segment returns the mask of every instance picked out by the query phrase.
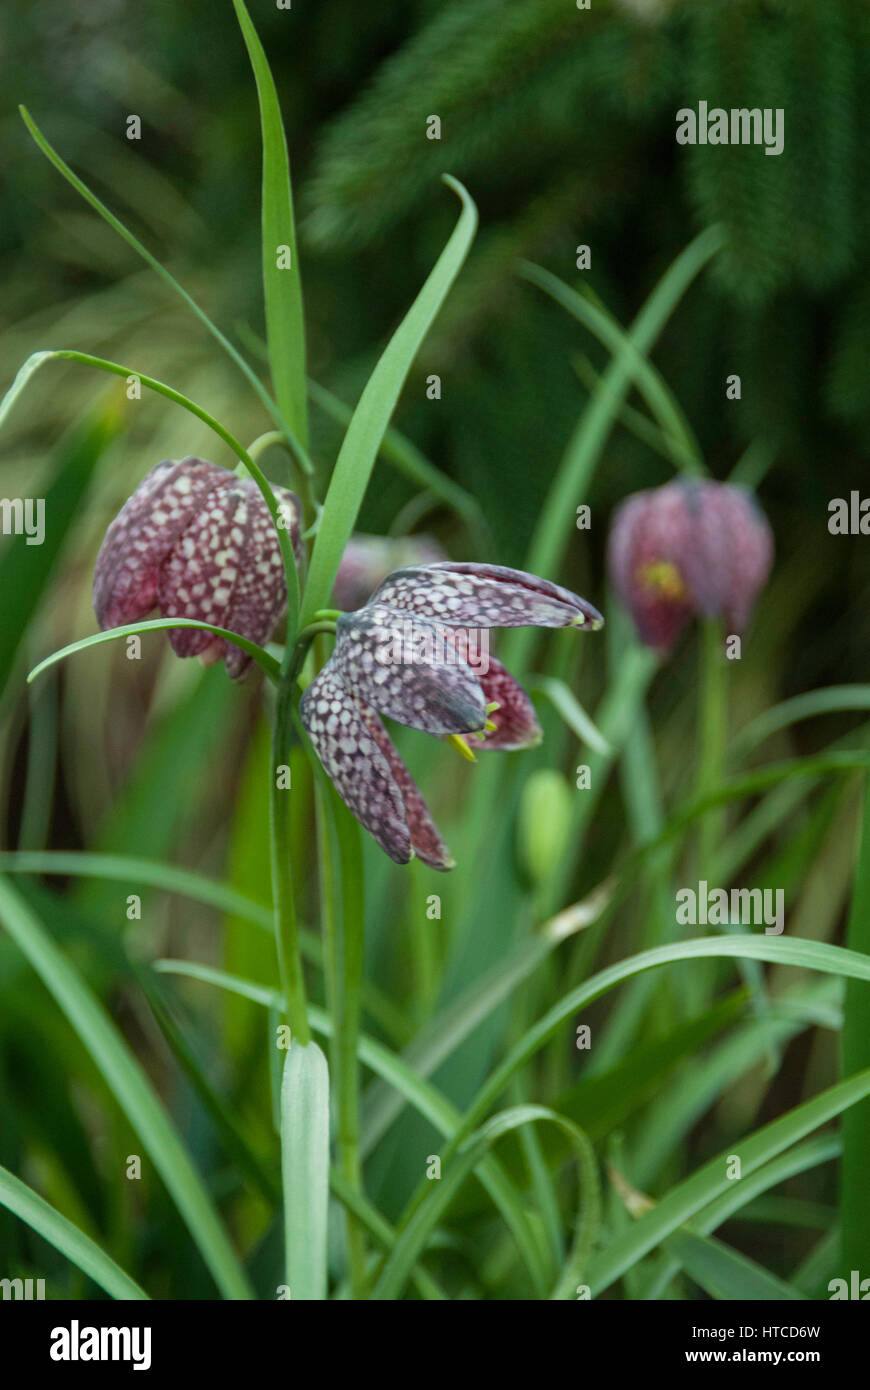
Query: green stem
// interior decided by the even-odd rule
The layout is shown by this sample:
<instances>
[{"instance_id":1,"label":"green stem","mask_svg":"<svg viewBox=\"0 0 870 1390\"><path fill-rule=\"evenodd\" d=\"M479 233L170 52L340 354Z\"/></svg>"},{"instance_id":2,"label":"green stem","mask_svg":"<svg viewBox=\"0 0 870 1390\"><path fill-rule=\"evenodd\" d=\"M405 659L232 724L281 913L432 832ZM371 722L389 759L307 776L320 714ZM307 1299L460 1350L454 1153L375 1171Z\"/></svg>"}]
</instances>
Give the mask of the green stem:
<instances>
[{"instance_id":1,"label":"green stem","mask_svg":"<svg viewBox=\"0 0 870 1390\"><path fill-rule=\"evenodd\" d=\"M338 1166L349 1190L362 1198L359 1128L359 1078L357 1057L363 954L363 869L359 828L323 778L317 777L315 785L320 862L321 914L326 945L329 1005L334 1027L330 1043L331 1070L336 1084ZM364 1300L367 1295L365 1231L357 1211L347 1208L346 1219L348 1264L353 1299ZM336 893L337 881L340 886L340 901Z\"/></svg>"},{"instance_id":2,"label":"green stem","mask_svg":"<svg viewBox=\"0 0 870 1390\"><path fill-rule=\"evenodd\" d=\"M306 1047L310 1039L305 988L299 943L293 889L290 844L290 788L279 786L278 767L289 766L289 756L294 682L285 680L278 685L272 737L270 816L272 876L276 945L292 1038L302 1047Z\"/></svg>"},{"instance_id":3,"label":"green stem","mask_svg":"<svg viewBox=\"0 0 870 1390\"><path fill-rule=\"evenodd\" d=\"M727 699L724 658L724 633L722 623L716 620L708 620L702 623L701 640L699 708L698 715L698 752L696 794L701 798L712 795L723 781L727 731ZM717 857L724 824L724 810L720 807L709 811L700 821L698 841L698 872L714 883Z\"/></svg>"}]
</instances>

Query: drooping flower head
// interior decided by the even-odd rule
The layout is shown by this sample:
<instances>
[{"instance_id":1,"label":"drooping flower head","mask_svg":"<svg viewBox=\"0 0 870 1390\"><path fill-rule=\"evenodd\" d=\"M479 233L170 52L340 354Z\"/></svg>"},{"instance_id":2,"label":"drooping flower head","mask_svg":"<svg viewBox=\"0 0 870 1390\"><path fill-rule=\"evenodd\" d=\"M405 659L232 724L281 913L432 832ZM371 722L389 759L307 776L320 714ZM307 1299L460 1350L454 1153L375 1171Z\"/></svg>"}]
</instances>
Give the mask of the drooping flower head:
<instances>
[{"instance_id":1,"label":"drooping flower head","mask_svg":"<svg viewBox=\"0 0 870 1390\"><path fill-rule=\"evenodd\" d=\"M454 866L417 787L384 728L380 715L464 745L464 735L478 734L482 750L519 749L539 741L541 731L528 695L478 638L493 628L527 626L599 629L604 621L593 607L573 593L530 574L498 566L447 562L398 570L386 578L363 608L339 618L333 655L303 694L299 712L320 762L351 810L394 862L406 864L415 854L437 870Z\"/></svg>"},{"instance_id":2,"label":"drooping flower head","mask_svg":"<svg viewBox=\"0 0 870 1390\"><path fill-rule=\"evenodd\" d=\"M749 621L754 603L769 574L773 558L773 540L769 524L751 494L737 485L711 481L681 480L633 495L620 505L613 518L608 543L608 570L614 587L631 614L643 642L664 652L670 651L691 616L722 617L731 632L741 632Z\"/></svg>"},{"instance_id":3,"label":"drooping flower head","mask_svg":"<svg viewBox=\"0 0 870 1390\"><path fill-rule=\"evenodd\" d=\"M93 590L94 611L102 629L139 621L156 607L164 617L192 618L226 628L262 645L271 636L286 607L286 584L278 539L270 513L255 483L204 460L188 457L179 462L161 461L146 476L108 528L96 562ZM195 628L170 629L169 638L177 656L200 656L206 665L225 657L228 674L237 680L246 674L252 658L228 640ZM297 497L286 489L273 487L300 569L305 559L299 527L300 509Z\"/></svg>"},{"instance_id":4,"label":"drooping flower head","mask_svg":"<svg viewBox=\"0 0 870 1390\"><path fill-rule=\"evenodd\" d=\"M367 601L380 583L392 572L403 567L436 563L448 559L444 549L432 536L421 534L404 537L394 537L354 533L344 551L333 588L333 599L337 608L347 611L358 609Z\"/></svg>"}]
</instances>

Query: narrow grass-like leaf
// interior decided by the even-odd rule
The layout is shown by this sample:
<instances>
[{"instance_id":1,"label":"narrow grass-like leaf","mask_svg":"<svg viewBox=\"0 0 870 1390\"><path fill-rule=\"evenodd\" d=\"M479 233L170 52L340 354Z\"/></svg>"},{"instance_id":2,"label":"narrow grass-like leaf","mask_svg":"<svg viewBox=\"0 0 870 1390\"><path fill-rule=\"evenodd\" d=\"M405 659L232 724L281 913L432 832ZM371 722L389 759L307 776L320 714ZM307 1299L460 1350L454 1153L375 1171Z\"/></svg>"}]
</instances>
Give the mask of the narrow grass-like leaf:
<instances>
[{"instance_id":1,"label":"narrow grass-like leaf","mask_svg":"<svg viewBox=\"0 0 870 1390\"><path fill-rule=\"evenodd\" d=\"M286 436L300 458L308 458L305 449L293 433L292 428L253 371L235 347L172 275L67 165L47 140L24 106L20 106L19 111L33 139L52 164L79 194L151 267L185 302L242 372L275 422Z\"/></svg>"},{"instance_id":2,"label":"narrow grass-like leaf","mask_svg":"<svg viewBox=\"0 0 870 1390\"><path fill-rule=\"evenodd\" d=\"M250 655L272 681L277 681L280 674L279 664L268 652L246 638L227 629L193 619L177 618L160 618L110 629L79 640L53 653L33 668L28 677L28 682L32 682L49 667L71 655L99 644L122 637L146 632L185 627L207 630L232 642Z\"/></svg>"},{"instance_id":3,"label":"narrow grass-like leaf","mask_svg":"<svg viewBox=\"0 0 870 1390\"><path fill-rule=\"evenodd\" d=\"M870 1251L870 1185L867 1180L867 1166L870 1155L870 1099L855 1106L844 1118L841 1195L841 1251L845 1270L861 1269ZM853 952L862 954L870 965L870 776L865 787L862 825L855 882L847 932L847 944ZM848 1076L870 1066L870 991L851 979L846 986L841 1044L842 1050L842 1075Z\"/></svg>"},{"instance_id":4,"label":"narrow grass-like leaf","mask_svg":"<svg viewBox=\"0 0 870 1390\"><path fill-rule=\"evenodd\" d=\"M799 695L774 706L752 721L734 737L731 752L734 761L739 761L766 739L797 722L835 712L870 710L870 684L855 684L822 688Z\"/></svg>"},{"instance_id":5,"label":"narrow grass-like leaf","mask_svg":"<svg viewBox=\"0 0 870 1390\"><path fill-rule=\"evenodd\" d=\"M0 1167L0 1203L31 1227L93 1280L115 1300L147 1300L148 1296L142 1288L126 1274L114 1260L83 1232L39 1195L5 1168Z\"/></svg>"},{"instance_id":6,"label":"narrow grass-like leaf","mask_svg":"<svg viewBox=\"0 0 870 1390\"><path fill-rule=\"evenodd\" d=\"M413 443L392 426L385 431L378 455L422 489L433 494L460 516L484 553L492 545L489 527L483 510L475 497L431 463ZM324 387L309 379L308 390L311 399L330 419L347 428L353 416L353 409Z\"/></svg>"},{"instance_id":7,"label":"narrow grass-like leaf","mask_svg":"<svg viewBox=\"0 0 870 1390\"><path fill-rule=\"evenodd\" d=\"M451 237L413 304L388 343L363 391L345 435L331 479L314 548L300 622L303 626L311 621L315 612L328 604L336 572L355 523L383 439L414 358L466 258L477 224L476 208L464 187L447 175L444 179L462 201L462 212Z\"/></svg>"},{"instance_id":8,"label":"narrow grass-like leaf","mask_svg":"<svg viewBox=\"0 0 870 1390\"><path fill-rule=\"evenodd\" d=\"M463 1137L504 1090L515 1073L574 1016L619 983L645 971L662 965L702 958L745 958L797 966L870 983L870 958L851 950L808 940L791 940L783 937L737 936L699 938L653 948L608 967L565 995L518 1041L491 1075L464 1117L459 1137Z\"/></svg>"},{"instance_id":9,"label":"narrow grass-like leaf","mask_svg":"<svg viewBox=\"0 0 870 1390\"><path fill-rule=\"evenodd\" d=\"M276 88L263 47L243 0L233 1L255 77L260 111L263 155L262 186L262 244L264 293L268 347L274 393L283 416L303 444L307 444L305 340L301 278L297 252L288 150ZM284 264L289 255L290 265Z\"/></svg>"},{"instance_id":10,"label":"narrow grass-like leaf","mask_svg":"<svg viewBox=\"0 0 870 1390\"><path fill-rule=\"evenodd\" d=\"M731 1182L728 1189L694 1218L689 1228L707 1235L735 1216L761 1193L765 1192L796 1175L838 1157L842 1150L841 1135L828 1132L814 1137L794 1147L752 1172L743 1174L739 1182ZM661 1298L668 1284L680 1267L680 1261L670 1257L647 1283L641 1296L645 1299L657 1300ZM795 1276L794 1283L802 1292L806 1292ZM669 1256L674 1255L669 1246Z\"/></svg>"},{"instance_id":11,"label":"narrow grass-like leaf","mask_svg":"<svg viewBox=\"0 0 870 1390\"><path fill-rule=\"evenodd\" d=\"M271 933L273 927L271 910L225 885L204 875L161 862L132 856L68 851L20 851L0 853L0 873L38 874L101 878L112 881L148 885L197 901L227 914L239 916Z\"/></svg>"},{"instance_id":12,"label":"narrow grass-like leaf","mask_svg":"<svg viewBox=\"0 0 870 1390\"><path fill-rule=\"evenodd\" d=\"M803 1300L806 1296L794 1287L771 1273L755 1261L716 1239L687 1230L680 1230L667 1240L665 1248L677 1257L686 1273L706 1292L715 1299L733 1301L749 1300L756 1301Z\"/></svg>"},{"instance_id":13,"label":"narrow grass-like leaf","mask_svg":"<svg viewBox=\"0 0 870 1390\"><path fill-rule=\"evenodd\" d=\"M360 1061L397 1090L441 1134L447 1136L454 1132L459 1120L459 1112L437 1089L421 1078L397 1055L362 1032L357 1043ZM537 1294L544 1297L546 1289L545 1273L538 1245L519 1196L494 1157L483 1158L476 1175L499 1210L517 1245ZM185 961L157 960L153 967L159 971L196 979L233 992L266 1006L283 1012L287 1006L281 992L203 965ZM331 1037L334 1022L325 1011L310 1004L309 1017L311 1028L320 1035Z\"/></svg>"},{"instance_id":14,"label":"narrow grass-like leaf","mask_svg":"<svg viewBox=\"0 0 870 1390\"><path fill-rule=\"evenodd\" d=\"M45 492L45 533L41 543L31 545L23 538L8 545L0 557L0 592L3 596L3 618L0 624L0 694L6 686L21 641L45 591L67 535L73 524L97 462L121 428L121 417L116 409L102 407L95 411L61 448L58 469Z\"/></svg>"},{"instance_id":15,"label":"narrow grass-like leaf","mask_svg":"<svg viewBox=\"0 0 870 1390\"><path fill-rule=\"evenodd\" d=\"M403 1059L419 1077L429 1077L485 1020L489 1018L522 982L530 978L539 965L569 937L591 924L604 909L607 895L598 893L564 911L522 942L459 996L437 1012L402 1053ZM379 1082L372 1085L364 1097L361 1148L364 1156L370 1153L401 1112L405 1099L395 1088Z\"/></svg>"},{"instance_id":16,"label":"narrow grass-like leaf","mask_svg":"<svg viewBox=\"0 0 870 1390\"><path fill-rule=\"evenodd\" d=\"M535 675L525 682L532 692L539 692L547 697L568 728L584 743L601 756L609 756L614 751L581 705L574 693L566 683L558 678L545 675Z\"/></svg>"},{"instance_id":17,"label":"narrow grass-like leaf","mask_svg":"<svg viewBox=\"0 0 870 1390\"><path fill-rule=\"evenodd\" d=\"M728 1150L718 1155L686 1179L674 1186L658 1203L623 1234L618 1236L593 1261L588 1282L594 1295L600 1293L699 1211L730 1187L729 1156L736 1154L740 1159L742 1173L747 1175L850 1107L870 1096L870 1068L830 1088L747 1137L733 1142Z\"/></svg>"},{"instance_id":18,"label":"narrow grass-like leaf","mask_svg":"<svg viewBox=\"0 0 870 1390\"><path fill-rule=\"evenodd\" d=\"M700 448L680 408L659 373L637 348L630 337L613 316L587 294L580 294L550 272L529 262L520 261L519 274L546 292L595 335L614 357L623 354L631 372L634 384L645 399L651 411L657 420L677 466L693 474L701 474L705 472Z\"/></svg>"},{"instance_id":19,"label":"narrow grass-like leaf","mask_svg":"<svg viewBox=\"0 0 870 1390\"><path fill-rule=\"evenodd\" d=\"M326 1059L316 1043L310 1042L303 1047L293 1039L288 1049L283 1072L281 1092L281 1152L284 1203L286 1278L290 1297L295 1301L324 1300L327 1294L327 1227L329 1156L329 1079Z\"/></svg>"},{"instance_id":20,"label":"narrow grass-like leaf","mask_svg":"<svg viewBox=\"0 0 870 1390\"><path fill-rule=\"evenodd\" d=\"M0 879L0 920L55 999L93 1059L160 1174L222 1294L232 1300L252 1297L250 1286L191 1159L138 1061L133 1057L122 1036L71 963L55 945L29 907L5 880Z\"/></svg>"},{"instance_id":21,"label":"narrow grass-like leaf","mask_svg":"<svg viewBox=\"0 0 870 1390\"><path fill-rule=\"evenodd\" d=\"M421 1205L404 1228L399 1233L372 1294L372 1300L397 1299L437 1224L469 1175L496 1141L505 1134L526 1124L542 1121L553 1123L570 1135L584 1176L588 1175L589 1149L587 1140L579 1128L553 1111L538 1105L520 1105L494 1116L474 1134L443 1170L439 1182L429 1184L430 1199ZM583 1190L572 1250L554 1296L569 1297L568 1291L580 1281L585 1261L594 1239L599 1217L597 1182L590 1191Z\"/></svg>"},{"instance_id":22,"label":"narrow grass-like leaf","mask_svg":"<svg viewBox=\"0 0 870 1390\"><path fill-rule=\"evenodd\" d=\"M633 322L620 349L604 374L600 391L588 405L568 445L539 516L524 567L531 572L555 579L569 544L571 532L566 520L574 514L577 500L585 496L597 464L621 406L633 382L634 352L647 353L692 281L723 245L723 233L719 227L708 227L688 245L667 270ZM525 671L535 630L530 629L513 632L505 645L505 663L513 670Z\"/></svg>"}]
</instances>

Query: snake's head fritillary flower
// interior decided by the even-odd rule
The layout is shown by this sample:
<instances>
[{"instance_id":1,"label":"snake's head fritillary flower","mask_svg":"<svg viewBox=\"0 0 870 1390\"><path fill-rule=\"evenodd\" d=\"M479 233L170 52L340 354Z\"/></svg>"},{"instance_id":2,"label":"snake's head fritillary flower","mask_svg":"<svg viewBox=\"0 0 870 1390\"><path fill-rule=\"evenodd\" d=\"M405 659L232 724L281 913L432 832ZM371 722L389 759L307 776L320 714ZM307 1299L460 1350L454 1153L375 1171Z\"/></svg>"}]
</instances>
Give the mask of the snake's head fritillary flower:
<instances>
[{"instance_id":1,"label":"snake's head fritillary flower","mask_svg":"<svg viewBox=\"0 0 870 1390\"><path fill-rule=\"evenodd\" d=\"M96 562L93 590L94 610L101 629L140 621L156 607L162 616L194 619L223 627L261 645L270 638L286 607L286 584L278 539L270 513L255 483L204 460L191 457L158 463L145 477L107 530ZM195 628L169 629L170 642L179 657L200 656L205 665L224 658L229 676L238 680L247 673L252 658L228 640ZM293 493L279 487L273 488L300 570L304 560L299 524L300 504Z\"/></svg>"},{"instance_id":2,"label":"snake's head fritillary flower","mask_svg":"<svg viewBox=\"0 0 870 1390\"><path fill-rule=\"evenodd\" d=\"M394 862L405 864L415 855L438 870L454 867L421 794L384 728L381 716L452 741L468 755L465 737L477 734L481 750L515 750L539 742L541 731L528 695L504 667L489 656L485 638L490 628L527 626L600 628L604 622L597 610L572 592L523 572L492 565L447 562L409 567L389 575L364 607L338 619L334 654L302 695L301 718L321 763L349 808Z\"/></svg>"},{"instance_id":3,"label":"snake's head fritillary flower","mask_svg":"<svg viewBox=\"0 0 870 1390\"><path fill-rule=\"evenodd\" d=\"M436 539L426 534L421 534L404 537L392 537L355 533L345 548L333 588L333 599L337 608L346 611L356 610L365 604L379 584L392 572L405 566L423 565L446 560L446 553Z\"/></svg>"},{"instance_id":4,"label":"snake's head fritillary flower","mask_svg":"<svg viewBox=\"0 0 870 1390\"><path fill-rule=\"evenodd\" d=\"M630 612L643 642L667 654L691 616L722 618L731 632L741 632L748 623L756 598L766 582L773 560L773 538L768 522L751 495L740 486L712 481L681 480L630 496L615 512L608 543L608 568L615 590Z\"/></svg>"}]
</instances>

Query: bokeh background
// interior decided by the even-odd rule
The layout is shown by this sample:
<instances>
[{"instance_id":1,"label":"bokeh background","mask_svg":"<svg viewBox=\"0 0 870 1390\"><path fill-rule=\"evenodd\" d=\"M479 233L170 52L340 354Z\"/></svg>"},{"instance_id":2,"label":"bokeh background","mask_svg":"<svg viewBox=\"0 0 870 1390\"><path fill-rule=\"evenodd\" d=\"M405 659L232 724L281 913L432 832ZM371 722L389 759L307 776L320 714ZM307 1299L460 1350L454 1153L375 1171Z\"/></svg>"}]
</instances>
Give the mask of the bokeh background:
<instances>
[{"instance_id":1,"label":"bokeh background","mask_svg":"<svg viewBox=\"0 0 870 1390\"><path fill-rule=\"evenodd\" d=\"M782 698L820 686L865 680L870 626L868 540L827 533L828 502L866 484L870 439L867 342L870 331L870 9L858 0L596 0L588 13L563 0L296 0L290 12L263 0L250 6L277 80L291 149L312 378L353 405L384 343L441 250L457 210L438 178L446 170L466 183L480 210L480 231L467 265L419 356L395 418L400 431L479 500L492 538L488 559L521 565L546 492L608 356L562 309L515 273L525 257L576 283L575 246L593 249L584 281L626 325L674 258L704 226L722 225L728 245L690 289L655 347L654 359L692 424L716 478L746 458L777 540L777 564L731 689L734 728ZM195 319L59 177L31 142L14 106L23 101L58 149L263 370L259 226L259 137L255 87L229 0L76 0L76 4L13 1L2 8L0 383L5 389L31 351L70 347L120 361L175 385L249 440L269 427L256 400ZM75 659L28 690L23 675L38 657L94 629L89 578L104 526L153 462L190 453L232 464L205 428L155 395L130 403L117 386L77 365L48 364L18 401L0 440L0 493L49 498L47 546L0 540L0 746L4 849L130 852L210 872L262 902L268 901L262 693L172 659L155 636L135 668L107 647ZM92 1232L107 1232L122 1263L125 1244L166 1297L209 1296L209 1282L158 1182L110 1182L117 1154L137 1151L83 1049L6 938L0 950L0 1157ZM205 1111L136 980L141 961L178 953L267 976L270 949L249 926L141 886L58 875L15 880L109 1004L231 1208L240 1238L270 1266L269 1188L227 1166L225 1133ZM757 851L774 859L805 835L788 898L795 932L840 941L852 867L857 794L852 784L814 787L789 809ZM722 1067L720 1090L679 1112L686 1172L750 1121L769 1118L831 1078L833 1036L808 1027L782 1041L786 1059L771 1078L769 1058ZM395 924L425 898L427 879L401 878L369 849L369 965L385 1030L410 978L421 1018L444 959L456 978L485 964ZM175 1019L182 1034L195 1016L197 1057L259 1153L272 1142L261 1016L252 1005L195 994ZM612 434L588 495L593 527L573 540L561 580L606 607L603 557L609 514L628 492L668 480L672 466L622 424ZM648 708L665 796L688 789L696 652L690 636L652 682ZM698 103L785 108L785 152L676 146L674 111ZM454 558L470 558L470 538L445 507L415 519L415 484L381 461L360 524L375 534L408 522L435 535ZM758 1257L784 1269L809 1250L835 1189L823 1171L804 1180L789 1222L734 1232ZM626 810L614 775L571 880L568 902L598 882L625 835ZM3 1273L52 1265L55 1289L92 1295L96 1290L2 1212ZM415 763L449 832L474 792L472 774L423 749ZM772 752L805 754L847 735L867 743L861 715L843 713L797 727ZM417 1179L385 1146L369 1179L393 1213ZM504 937L520 931L533 902L512 824L498 851L517 864ZM589 709L606 693L603 647L587 639L577 689ZM312 453L325 478L341 438L336 422L312 405ZM604 961L637 945L639 924L626 912L600 950ZM531 763L571 771L577 748L555 738ZM113 435L95 462L82 438L109 417ZM479 1058L449 1079L457 1098L475 1087ZM457 898L468 901L484 865L458 870ZM143 893L143 920L127 920L126 897ZM742 399L726 400L725 376L741 375ZM426 400L427 374L442 376L441 400ZM426 118L440 115L442 140L425 140ZM128 115L141 116L142 140L126 139ZM652 1160L637 1182L663 1179Z\"/></svg>"}]
</instances>

